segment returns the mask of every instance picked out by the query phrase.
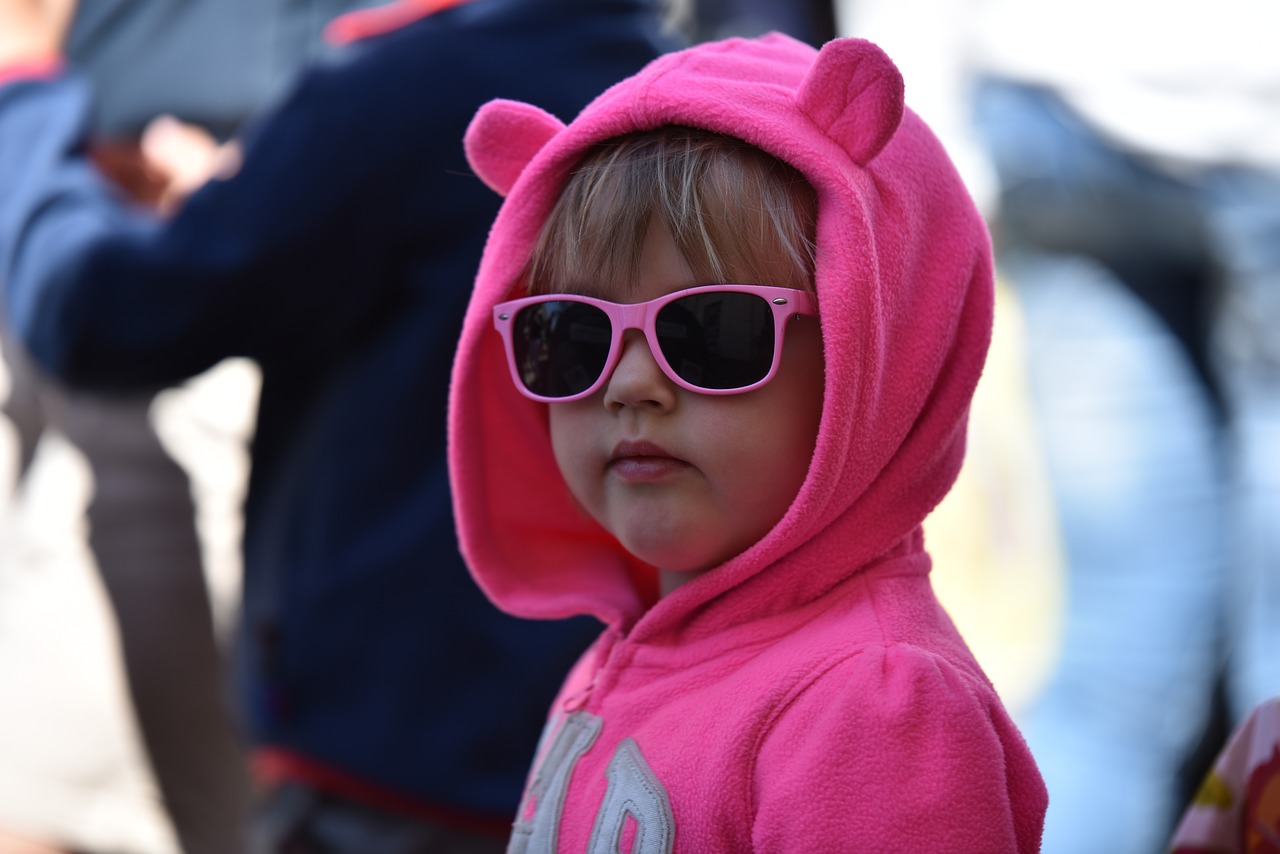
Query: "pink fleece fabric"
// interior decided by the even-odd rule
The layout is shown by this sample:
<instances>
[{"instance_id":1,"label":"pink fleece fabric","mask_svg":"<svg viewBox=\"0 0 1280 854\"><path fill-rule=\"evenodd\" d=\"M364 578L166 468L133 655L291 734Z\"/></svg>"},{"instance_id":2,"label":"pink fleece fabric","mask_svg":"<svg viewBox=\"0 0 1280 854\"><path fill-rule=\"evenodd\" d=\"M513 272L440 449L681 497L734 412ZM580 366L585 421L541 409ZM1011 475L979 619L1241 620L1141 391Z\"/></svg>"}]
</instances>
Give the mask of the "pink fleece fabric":
<instances>
[{"instance_id":1,"label":"pink fleece fabric","mask_svg":"<svg viewBox=\"0 0 1280 854\"><path fill-rule=\"evenodd\" d=\"M568 680L555 706L511 846L514 851L612 851L606 834L624 802L625 842L637 851L722 852L1030 852L1038 850L1047 793L1025 744L932 591L920 523L952 485L962 463L968 409L988 348L993 309L992 264L986 227L938 141L904 104L902 76L881 49L864 40L838 39L818 50L774 33L760 39L718 41L666 56L602 95L568 125L531 105L496 100L480 110L466 136L467 153L476 173L507 198L490 235L455 362L450 413L450 461L462 547L478 582L500 608L531 619L593 614L608 627ZM658 601L654 569L639 562L578 508L559 475L551 450L545 408L513 389L491 307L511 295L534 240L574 164L595 141L667 124L689 125L739 137L798 167L818 193L816 284L826 361L824 412L809 472L792 506L773 530L751 548ZM642 802L617 798L621 778L646 780ZM584 731L581 753L566 749L573 728Z\"/></svg>"}]
</instances>

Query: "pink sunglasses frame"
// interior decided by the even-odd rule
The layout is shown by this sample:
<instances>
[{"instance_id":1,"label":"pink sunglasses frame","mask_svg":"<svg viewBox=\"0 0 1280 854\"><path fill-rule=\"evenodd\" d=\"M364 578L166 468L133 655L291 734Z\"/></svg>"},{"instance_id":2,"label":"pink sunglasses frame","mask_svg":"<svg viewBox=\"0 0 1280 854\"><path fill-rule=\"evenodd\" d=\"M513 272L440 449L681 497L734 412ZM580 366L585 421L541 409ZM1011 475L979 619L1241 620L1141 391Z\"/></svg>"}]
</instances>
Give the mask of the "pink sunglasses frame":
<instances>
[{"instance_id":1,"label":"pink sunglasses frame","mask_svg":"<svg viewBox=\"0 0 1280 854\"><path fill-rule=\"evenodd\" d=\"M621 358L623 333L630 329L642 330L655 361L664 374L679 387L698 394L725 395L745 393L764 386L774 377L779 367L787 322L796 315L817 316L816 298L807 291L764 285L721 284L694 287L673 292L649 301L634 303L619 303L576 294L550 294L522 298L498 303L493 310L494 325L502 338L512 379L518 391L528 398L542 403L565 403L591 396L608 381ZM692 295L718 292L747 293L762 297L772 310L774 329L773 359L768 372L761 380L744 387L727 389L708 389L693 385L679 376L668 362L659 344L656 329L656 315L667 304ZM526 306L551 301L567 301L584 303L598 308L609 317L611 329L609 353L598 378L586 390L564 397L547 397L533 393L522 381L516 359L512 330L514 317Z\"/></svg>"}]
</instances>

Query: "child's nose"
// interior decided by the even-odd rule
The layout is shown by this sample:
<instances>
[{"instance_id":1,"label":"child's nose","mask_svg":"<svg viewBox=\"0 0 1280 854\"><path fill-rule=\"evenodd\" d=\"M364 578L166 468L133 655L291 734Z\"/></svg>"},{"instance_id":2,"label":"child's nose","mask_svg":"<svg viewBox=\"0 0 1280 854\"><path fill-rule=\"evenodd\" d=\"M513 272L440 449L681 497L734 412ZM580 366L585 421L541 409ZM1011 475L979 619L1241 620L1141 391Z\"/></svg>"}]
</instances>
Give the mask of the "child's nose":
<instances>
[{"instance_id":1,"label":"child's nose","mask_svg":"<svg viewBox=\"0 0 1280 854\"><path fill-rule=\"evenodd\" d=\"M630 406L647 406L659 408L668 408L674 404L677 388L659 366L644 335L638 330L632 329L625 332L621 346L622 350L619 360L605 386L605 404L607 408L614 409Z\"/></svg>"}]
</instances>

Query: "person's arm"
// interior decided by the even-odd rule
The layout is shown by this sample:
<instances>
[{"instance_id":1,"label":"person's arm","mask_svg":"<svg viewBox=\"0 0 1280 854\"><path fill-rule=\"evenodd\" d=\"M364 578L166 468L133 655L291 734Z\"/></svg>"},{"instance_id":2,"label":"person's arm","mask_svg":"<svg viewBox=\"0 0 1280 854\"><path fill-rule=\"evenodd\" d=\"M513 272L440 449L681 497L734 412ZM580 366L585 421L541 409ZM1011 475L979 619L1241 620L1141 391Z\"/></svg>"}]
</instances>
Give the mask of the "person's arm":
<instances>
[{"instance_id":1,"label":"person's arm","mask_svg":"<svg viewBox=\"0 0 1280 854\"><path fill-rule=\"evenodd\" d=\"M402 156L395 128L384 127L391 112L371 105L369 72L330 68L309 74L284 104L249 136L242 168L231 180L214 181L195 193L172 220L163 222L131 204L95 171L84 155L90 101L86 85L71 71L40 79L13 78L0 85L0 274L8 323L41 364L67 382L104 387L128 387L168 383L194 374L229 356L306 359L359 325L378 302L377 268L388 263L382 218L395 201L396 159Z\"/></svg>"}]
</instances>

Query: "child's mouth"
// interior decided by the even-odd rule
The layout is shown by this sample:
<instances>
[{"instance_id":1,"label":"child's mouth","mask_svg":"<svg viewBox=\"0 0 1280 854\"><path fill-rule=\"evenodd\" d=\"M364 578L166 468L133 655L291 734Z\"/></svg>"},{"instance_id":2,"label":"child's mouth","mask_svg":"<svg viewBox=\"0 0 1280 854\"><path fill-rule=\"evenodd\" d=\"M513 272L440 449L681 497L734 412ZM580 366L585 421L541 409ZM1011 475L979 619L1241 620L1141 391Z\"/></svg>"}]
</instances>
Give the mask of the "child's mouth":
<instances>
[{"instance_id":1,"label":"child's mouth","mask_svg":"<svg viewBox=\"0 0 1280 854\"><path fill-rule=\"evenodd\" d=\"M660 446L648 441L625 441L618 444L611 455L606 469L624 481L630 483L646 483L658 481L688 469L689 463L675 457Z\"/></svg>"}]
</instances>

